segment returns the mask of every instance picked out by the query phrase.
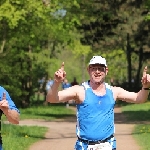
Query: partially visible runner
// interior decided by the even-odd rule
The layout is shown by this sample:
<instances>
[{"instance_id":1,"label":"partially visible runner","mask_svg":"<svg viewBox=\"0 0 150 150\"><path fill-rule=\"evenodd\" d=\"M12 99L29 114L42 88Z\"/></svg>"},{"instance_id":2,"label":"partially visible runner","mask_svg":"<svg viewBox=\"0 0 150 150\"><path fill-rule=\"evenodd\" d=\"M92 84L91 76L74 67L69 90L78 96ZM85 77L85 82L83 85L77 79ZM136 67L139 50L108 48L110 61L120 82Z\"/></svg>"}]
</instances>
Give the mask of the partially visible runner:
<instances>
[{"instance_id":1,"label":"partially visible runner","mask_svg":"<svg viewBox=\"0 0 150 150\"><path fill-rule=\"evenodd\" d=\"M75 76L73 82L71 82L71 86L78 85L79 84L76 79L76 78Z\"/></svg>"},{"instance_id":2,"label":"partially visible runner","mask_svg":"<svg viewBox=\"0 0 150 150\"><path fill-rule=\"evenodd\" d=\"M55 72L54 81L52 88L48 92L47 97L47 101L51 103L56 103L69 101L70 99L74 99L76 103L77 109L77 122L76 127L77 141L75 145L75 150L116 150L116 140L114 136L114 106L116 100L120 100L132 103L143 103L147 100L149 92L150 82L150 76L147 72L147 67L144 68L143 75L141 80L142 84L142 89L136 93L127 91L120 87L114 87L106 83L105 82L105 78L108 72L108 69L105 58L103 58L100 56L93 56L93 58L91 59L87 68L90 80L82 84L82 86L78 85L73 86L65 90L57 91L59 86L66 76L66 72L64 70L64 62L60 69Z\"/></svg>"},{"instance_id":3,"label":"partially visible runner","mask_svg":"<svg viewBox=\"0 0 150 150\"><path fill-rule=\"evenodd\" d=\"M52 86L54 82L51 77L50 77L47 82L46 85L46 90L48 93L48 91Z\"/></svg>"},{"instance_id":4,"label":"partially visible runner","mask_svg":"<svg viewBox=\"0 0 150 150\"><path fill-rule=\"evenodd\" d=\"M72 86L71 85L68 81L69 80L65 79L64 80L62 83L62 88L63 90L68 88Z\"/></svg>"},{"instance_id":5,"label":"partially visible runner","mask_svg":"<svg viewBox=\"0 0 150 150\"><path fill-rule=\"evenodd\" d=\"M1 85L0 87L0 119L2 116L2 114L4 114L9 122L13 124L19 124L19 115L20 113L16 106L9 95L9 94ZM2 142L1 131L0 133L0 150L3 150L2 146ZM1 129L1 121L0 123L0 131Z\"/></svg>"}]
</instances>

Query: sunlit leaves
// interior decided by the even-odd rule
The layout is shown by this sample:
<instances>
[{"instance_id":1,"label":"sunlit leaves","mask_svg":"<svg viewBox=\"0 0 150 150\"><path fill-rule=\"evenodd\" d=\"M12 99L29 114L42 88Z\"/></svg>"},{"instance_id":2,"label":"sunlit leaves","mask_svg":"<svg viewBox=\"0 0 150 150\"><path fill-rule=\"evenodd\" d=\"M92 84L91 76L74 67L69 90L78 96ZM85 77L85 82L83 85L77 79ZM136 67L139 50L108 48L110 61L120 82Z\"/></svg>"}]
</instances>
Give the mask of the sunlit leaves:
<instances>
[{"instance_id":1,"label":"sunlit leaves","mask_svg":"<svg viewBox=\"0 0 150 150\"><path fill-rule=\"evenodd\" d=\"M25 15L25 11L24 9L20 10L18 10L13 6L8 2L10 1L6 1L5 3L0 6L0 21L4 20L2 19L6 20L10 28L13 28L17 26L18 25L18 21L24 18L22 17Z\"/></svg>"},{"instance_id":2,"label":"sunlit leaves","mask_svg":"<svg viewBox=\"0 0 150 150\"><path fill-rule=\"evenodd\" d=\"M20 102L19 100L21 96L26 100L25 96L32 93L32 91L36 84L37 80L40 76L37 70L42 69L42 75L46 75L55 70L58 65L57 61L56 54L61 51L66 47L70 50L69 45L74 44L74 42L78 41L78 35L74 25L77 24L81 24L76 14L71 15L73 14L69 11L78 7L79 7L78 2L75 0L72 3L72 0L61 1L59 0L21 0L2 0L0 3L0 45L1 51L0 58L1 64L0 62L1 71L0 80L2 84L14 93L13 97ZM29 83L33 83L31 87L28 87ZM3 80L7 77L7 81ZM12 86L7 86L9 84Z\"/></svg>"},{"instance_id":3,"label":"sunlit leaves","mask_svg":"<svg viewBox=\"0 0 150 150\"><path fill-rule=\"evenodd\" d=\"M91 48L92 47L83 45L78 41L76 41L74 46L72 50L73 51L73 55L74 54L77 56L87 55L91 52Z\"/></svg>"}]
</instances>

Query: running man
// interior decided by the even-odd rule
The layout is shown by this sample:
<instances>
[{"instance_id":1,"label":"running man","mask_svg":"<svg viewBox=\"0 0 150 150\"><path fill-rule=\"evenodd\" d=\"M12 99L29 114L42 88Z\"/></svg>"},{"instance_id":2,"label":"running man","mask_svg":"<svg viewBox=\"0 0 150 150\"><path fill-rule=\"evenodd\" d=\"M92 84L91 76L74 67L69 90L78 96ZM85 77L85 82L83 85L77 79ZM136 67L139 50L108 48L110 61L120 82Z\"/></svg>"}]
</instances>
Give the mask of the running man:
<instances>
[{"instance_id":1,"label":"running man","mask_svg":"<svg viewBox=\"0 0 150 150\"><path fill-rule=\"evenodd\" d=\"M82 86L78 85L73 86L65 90L58 91L58 87L65 78L66 77L66 73L64 69L64 62L60 69L55 72L54 83L52 87L48 92L47 97L47 101L51 103L55 103L64 102L74 99L76 101L77 111L77 121L76 128L77 140L75 146L75 150L116 150L116 140L114 136L114 106L116 100L120 100L132 103L143 103L147 100L149 92L150 82L150 76L147 72L147 67L144 68L143 75L141 80L142 84L142 89L136 93L127 91L120 87L115 87L111 86L105 82L105 78L108 72L108 69L105 58L103 58L100 56L93 56L88 65L87 69L89 76L89 81L83 83Z\"/></svg>"}]
</instances>

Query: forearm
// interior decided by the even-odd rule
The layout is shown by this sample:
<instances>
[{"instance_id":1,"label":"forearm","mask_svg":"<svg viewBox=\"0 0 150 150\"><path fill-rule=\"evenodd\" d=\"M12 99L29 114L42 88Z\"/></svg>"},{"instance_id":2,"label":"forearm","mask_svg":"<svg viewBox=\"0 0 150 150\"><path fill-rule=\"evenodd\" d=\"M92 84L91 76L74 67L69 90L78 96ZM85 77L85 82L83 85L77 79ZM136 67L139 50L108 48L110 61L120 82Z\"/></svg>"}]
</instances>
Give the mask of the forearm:
<instances>
[{"instance_id":1,"label":"forearm","mask_svg":"<svg viewBox=\"0 0 150 150\"><path fill-rule=\"evenodd\" d=\"M137 103L144 103L147 99L149 94L149 90L144 90L143 88L138 92L137 96L137 100L136 98Z\"/></svg>"},{"instance_id":2,"label":"forearm","mask_svg":"<svg viewBox=\"0 0 150 150\"><path fill-rule=\"evenodd\" d=\"M16 110L6 109L4 110L3 111L3 112L7 118L10 123L15 124L19 124L19 114Z\"/></svg>"},{"instance_id":3,"label":"forearm","mask_svg":"<svg viewBox=\"0 0 150 150\"><path fill-rule=\"evenodd\" d=\"M58 89L60 84L59 82L54 81L54 83L50 89L49 90L46 97L46 101L52 103L58 103L59 101L58 93Z\"/></svg>"}]
</instances>

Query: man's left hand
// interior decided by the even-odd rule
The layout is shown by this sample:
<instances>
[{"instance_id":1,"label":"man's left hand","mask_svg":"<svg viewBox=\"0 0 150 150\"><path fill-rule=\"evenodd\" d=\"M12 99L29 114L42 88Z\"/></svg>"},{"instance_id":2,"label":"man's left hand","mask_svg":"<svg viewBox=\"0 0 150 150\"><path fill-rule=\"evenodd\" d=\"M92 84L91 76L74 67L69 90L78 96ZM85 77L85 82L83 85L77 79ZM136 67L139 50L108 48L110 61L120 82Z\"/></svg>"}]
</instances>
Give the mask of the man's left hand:
<instances>
[{"instance_id":1,"label":"man's left hand","mask_svg":"<svg viewBox=\"0 0 150 150\"><path fill-rule=\"evenodd\" d=\"M141 82L142 82L143 88L149 88L150 86L150 75L148 74L147 73L147 66L146 66L143 71L143 74Z\"/></svg>"}]
</instances>

